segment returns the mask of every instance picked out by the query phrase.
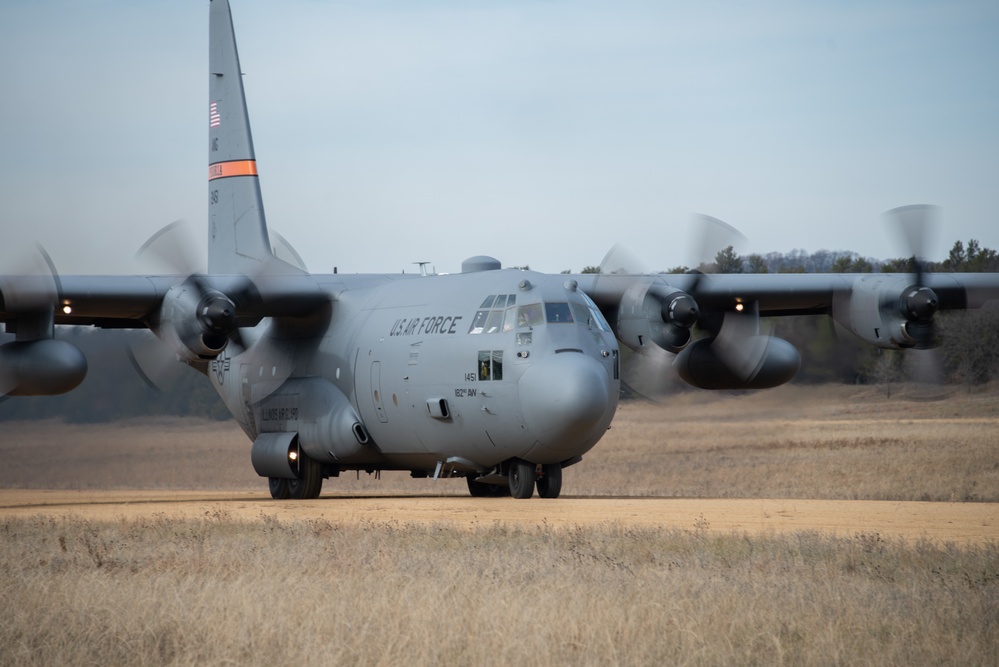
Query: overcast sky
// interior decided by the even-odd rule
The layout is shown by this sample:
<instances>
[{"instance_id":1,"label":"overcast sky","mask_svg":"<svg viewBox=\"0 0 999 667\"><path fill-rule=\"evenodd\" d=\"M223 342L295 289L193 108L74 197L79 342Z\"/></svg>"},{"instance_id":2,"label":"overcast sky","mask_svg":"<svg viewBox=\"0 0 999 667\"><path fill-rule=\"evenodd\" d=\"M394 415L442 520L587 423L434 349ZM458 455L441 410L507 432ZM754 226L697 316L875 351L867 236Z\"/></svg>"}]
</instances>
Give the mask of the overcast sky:
<instances>
[{"instance_id":1,"label":"overcast sky","mask_svg":"<svg viewBox=\"0 0 999 667\"><path fill-rule=\"evenodd\" d=\"M738 227L749 240L739 252L850 250L881 259L906 254L879 217L886 209L915 202L941 205L943 225L927 255L941 260L954 240L974 238L999 249L999 2L718 2L290 1L233 0L233 10L266 212L270 226L291 242L313 272L399 272L424 259L441 271L458 271L464 257L489 253L504 263L554 272L598 263L614 242L623 242L654 270L690 263L689 220L694 211L713 215ZM4 0L0 5L0 221L5 273L17 268L12 256L41 241L62 273L128 273L138 270L130 257L147 238L172 220L187 219L203 237L206 219L208 1L165 2Z\"/></svg>"}]
</instances>

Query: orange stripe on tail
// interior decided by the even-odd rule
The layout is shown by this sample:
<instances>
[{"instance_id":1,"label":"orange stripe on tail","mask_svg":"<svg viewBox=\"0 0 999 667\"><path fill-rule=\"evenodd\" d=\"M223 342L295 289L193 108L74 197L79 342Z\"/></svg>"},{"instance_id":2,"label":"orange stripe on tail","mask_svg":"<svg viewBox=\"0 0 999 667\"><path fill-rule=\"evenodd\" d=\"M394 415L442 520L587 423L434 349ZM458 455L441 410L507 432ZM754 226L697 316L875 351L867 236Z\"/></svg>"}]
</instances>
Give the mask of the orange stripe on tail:
<instances>
[{"instance_id":1,"label":"orange stripe on tail","mask_svg":"<svg viewBox=\"0 0 999 667\"><path fill-rule=\"evenodd\" d=\"M239 176L258 176L255 160L238 160L236 161L220 162L209 165L208 176L209 181L220 178L225 178Z\"/></svg>"}]
</instances>

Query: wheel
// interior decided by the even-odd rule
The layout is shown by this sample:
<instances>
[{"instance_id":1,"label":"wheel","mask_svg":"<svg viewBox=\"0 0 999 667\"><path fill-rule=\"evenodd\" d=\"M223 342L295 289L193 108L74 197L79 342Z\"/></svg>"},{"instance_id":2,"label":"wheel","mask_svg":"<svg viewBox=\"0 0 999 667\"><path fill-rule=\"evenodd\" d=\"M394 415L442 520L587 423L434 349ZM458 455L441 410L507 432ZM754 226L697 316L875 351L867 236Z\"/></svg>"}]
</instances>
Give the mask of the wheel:
<instances>
[{"instance_id":1,"label":"wheel","mask_svg":"<svg viewBox=\"0 0 999 667\"><path fill-rule=\"evenodd\" d=\"M517 460L512 462L509 467L508 474L509 487L512 498L525 499L529 498L533 495L536 476L536 468L535 464Z\"/></svg>"},{"instance_id":2,"label":"wheel","mask_svg":"<svg viewBox=\"0 0 999 667\"><path fill-rule=\"evenodd\" d=\"M299 452L299 478L287 480L289 497L295 499L313 499L318 498L321 492L323 481L321 465L307 456L304 452Z\"/></svg>"},{"instance_id":3,"label":"wheel","mask_svg":"<svg viewBox=\"0 0 999 667\"><path fill-rule=\"evenodd\" d=\"M560 494L562 482L562 468L560 463L546 464L542 466L542 473L537 480L537 489L539 497L544 498L558 498Z\"/></svg>"},{"instance_id":4,"label":"wheel","mask_svg":"<svg viewBox=\"0 0 999 667\"><path fill-rule=\"evenodd\" d=\"M276 500L284 500L289 498L289 493L288 480L283 478L273 478L269 478L269 488L272 498Z\"/></svg>"},{"instance_id":5,"label":"wheel","mask_svg":"<svg viewBox=\"0 0 999 667\"><path fill-rule=\"evenodd\" d=\"M490 495L494 497L510 497L511 494L509 484L495 484L490 486L492 487L490 491Z\"/></svg>"},{"instance_id":6,"label":"wheel","mask_svg":"<svg viewBox=\"0 0 999 667\"><path fill-rule=\"evenodd\" d=\"M472 497L486 497L494 495L493 490L494 485L479 482L471 475L466 477L469 492Z\"/></svg>"}]
</instances>

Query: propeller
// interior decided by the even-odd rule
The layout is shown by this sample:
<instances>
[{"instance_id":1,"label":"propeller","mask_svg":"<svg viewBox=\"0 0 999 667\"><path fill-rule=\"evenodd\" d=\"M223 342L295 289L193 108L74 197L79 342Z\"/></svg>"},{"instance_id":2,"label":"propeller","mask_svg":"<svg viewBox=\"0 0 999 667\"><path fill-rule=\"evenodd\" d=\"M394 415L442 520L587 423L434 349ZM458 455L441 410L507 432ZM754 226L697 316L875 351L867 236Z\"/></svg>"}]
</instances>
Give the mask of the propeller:
<instances>
[{"instance_id":1,"label":"propeller","mask_svg":"<svg viewBox=\"0 0 999 667\"><path fill-rule=\"evenodd\" d=\"M727 369L728 374L743 381L749 381L756 377L772 352L770 327L761 327L758 303L740 301L733 310L711 311L703 306L710 301L710 273L717 268L714 261L720 251L745 241L745 237L729 224L708 215L695 215L692 254L696 261L692 279L685 284L686 291L671 291L665 285L636 283L624 296L623 303L632 296L630 310L637 310L633 304L641 304L650 321L655 321L656 311L647 305L650 296L661 304L659 313L666 333L656 340L660 345L646 345L641 337L631 353L622 357L622 382L634 392L652 400L676 386L674 369L690 380L689 367L705 368L704 347L712 347L708 357L715 358ZM601 274L646 274L642 263L620 245L615 245L601 263ZM695 324L708 335L709 340L687 344L690 338L690 328ZM628 324L629 312L618 317L619 334ZM679 349L682 362L662 345ZM700 347L696 362L692 357L690 346Z\"/></svg>"},{"instance_id":2,"label":"propeller","mask_svg":"<svg viewBox=\"0 0 999 667\"><path fill-rule=\"evenodd\" d=\"M768 323L760 323L758 302L753 301L737 302L735 308L719 312L705 310L697 325L713 337L712 348L717 351L717 356L739 379L748 380L754 377L765 361L772 336L772 326ZM731 225L715 217L703 214L695 214L692 219L693 233L692 254L699 262L691 272L694 278L688 289L692 297L700 303L706 301L705 296L713 273L719 270L716 260L721 251L740 246L748 240L744 235Z\"/></svg>"},{"instance_id":3,"label":"propeller","mask_svg":"<svg viewBox=\"0 0 999 667\"><path fill-rule=\"evenodd\" d=\"M601 275L642 275L650 272L644 262L629 249L620 243L615 243L604 257L599 266Z\"/></svg>"},{"instance_id":4,"label":"propeller","mask_svg":"<svg viewBox=\"0 0 999 667\"><path fill-rule=\"evenodd\" d=\"M8 334L16 332L17 345L25 345L31 341L44 341L54 338L54 320L61 287L59 276L52 258L41 244L36 243L32 251L19 255L15 273L0 275L0 303L4 311L17 314L14 322L7 325ZM6 400L8 394L18 389L20 372L37 364L37 359L28 361L16 352L6 355L0 354L0 401ZM54 355L65 359L67 355L83 359L82 354L65 343L56 343L49 346L44 356ZM43 376L52 369L31 368L31 374ZM8 350L17 349L13 344ZM85 358L82 366L85 374Z\"/></svg>"},{"instance_id":5,"label":"propeller","mask_svg":"<svg viewBox=\"0 0 999 667\"><path fill-rule=\"evenodd\" d=\"M45 310L56 306L60 290L60 282L57 270L49 254L41 244L36 243L32 251L20 256L14 272L7 275L0 275L0 301L7 312L28 312Z\"/></svg>"},{"instance_id":6,"label":"propeller","mask_svg":"<svg viewBox=\"0 0 999 667\"><path fill-rule=\"evenodd\" d=\"M186 219L178 219L166 225L149 237L135 253L135 259L145 263L149 261L161 269L174 274L189 276L203 274L207 265L207 257L195 255L195 249L199 247L190 224Z\"/></svg>"},{"instance_id":7,"label":"propeller","mask_svg":"<svg viewBox=\"0 0 999 667\"><path fill-rule=\"evenodd\" d=\"M906 331L916 341L915 350L907 351L905 359L905 367L907 374L914 382L925 385L942 385L944 375L944 364L940 350L936 346L936 329L933 317L939 308L939 297L926 283L928 270L925 256L929 238L939 227L939 206L919 204L894 208L882 214L886 223L909 253L912 265L912 286L904 291L900 306L907 320Z\"/></svg>"},{"instance_id":8,"label":"propeller","mask_svg":"<svg viewBox=\"0 0 999 667\"><path fill-rule=\"evenodd\" d=\"M206 259L196 253L197 245L190 225L184 220L176 220L157 231L140 247L135 256L140 262L150 262L173 274L187 276L183 281L171 289L177 302L186 305L185 310L194 313L195 335L199 337L200 357L208 361L221 353L231 339L243 346L238 327L238 304L251 301L256 291L251 279L243 277L223 292L213 286L204 273ZM128 351L129 358L140 377L150 386L161 391L173 385L182 373L183 361L177 351L158 337L145 336L132 343ZM171 341L179 345L183 341Z\"/></svg>"},{"instance_id":9,"label":"propeller","mask_svg":"<svg viewBox=\"0 0 999 667\"><path fill-rule=\"evenodd\" d=\"M164 392L175 385L186 371L186 366L170 348L150 331L144 331L137 334L137 339L131 342L127 350L128 358L137 374L147 386L157 392Z\"/></svg>"},{"instance_id":10,"label":"propeller","mask_svg":"<svg viewBox=\"0 0 999 667\"><path fill-rule=\"evenodd\" d=\"M938 227L939 207L931 205L919 204L897 207L884 213L886 221L900 239L901 243L909 252L914 264L914 277L917 285L923 285L926 270L925 253L928 237Z\"/></svg>"},{"instance_id":11,"label":"propeller","mask_svg":"<svg viewBox=\"0 0 999 667\"><path fill-rule=\"evenodd\" d=\"M715 262L718 252L730 247L734 247L747 241L746 237L734 227L719 219L705 214L693 214L691 222L691 239L690 256L695 259L696 263L689 272L695 275L694 281L690 289L692 293L696 292L705 273L714 273L717 269Z\"/></svg>"},{"instance_id":12,"label":"propeller","mask_svg":"<svg viewBox=\"0 0 999 667\"><path fill-rule=\"evenodd\" d=\"M679 380L671 369L675 354L655 344L649 344L635 347L621 346L620 376L622 383L631 393L648 400L655 402L662 396L677 390ZM616 243L607 253L600 264L600 275L646 275L651 272L641 259L622 244ZM637 281L628 291L636 301L643 300L650 286Z\"/></svg>"},{"instance_id":13,"label":"propeller","mask_svg":"<svg viewBox=\"0 0 999 667\"><path fill-rule=\"evenodd\" d=\"M672 369L676 355L656 345L647 345L636 351L621 345L620 375L622 384L633 394L649 401L658 402L664 396L675 392L686 386Z\"/></svg>"},{"instance_id":14,"label":"propeller","mask_svg":"<svg viewBox=\"0 0 999 667\"><path fill-rule=\"evenodd\" d=\"M925 249L928 235L936 228L939 211L938 207L930 205L909 205L891 209L884 214L887 223L897 234L909 250L913 265L912 280L914 285L903 294L901 305L903 312L907 319L906 331L916 342L917 349L927 349L935 347L933 317L939 307L939 298L933 290L926 286L926 270Z\"/></svg>"}]
</instances>

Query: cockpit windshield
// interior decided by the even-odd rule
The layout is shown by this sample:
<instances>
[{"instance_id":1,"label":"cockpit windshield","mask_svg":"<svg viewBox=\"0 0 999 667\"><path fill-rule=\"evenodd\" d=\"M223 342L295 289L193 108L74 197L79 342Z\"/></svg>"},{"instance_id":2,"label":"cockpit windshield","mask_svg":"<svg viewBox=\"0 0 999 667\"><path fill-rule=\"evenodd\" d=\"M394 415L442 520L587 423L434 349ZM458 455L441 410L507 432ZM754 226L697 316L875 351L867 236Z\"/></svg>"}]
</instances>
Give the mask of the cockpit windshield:
<instances>
[{"instance_id":1,"label":"cockpit windshield","mask_svg":"<svg viewBox=\"0 0 999 667\"><path fill-rule=\"evenodd\" d=\"M567 302L549 302L544 304L545 306L546 319L548 323L570 323L574 322L569 305Z\"/></svg>"},{"instance_id":2,"label":"cockpit windshield","mask_svg":"<svg viewBox=\"0 0 999 667\"><path fill-rule=\"evenodd\" d=\"M492 295L485 300L473 319L469 333L474 334L482 334L508 332L515 329L530 328L545 324L566 324L577 323L606 332L611 331L609 326L597 307L584 293L579 293L584 302L572 301L561 301L515 305L515 295Z\"/></svg>"},{"instance_id":3,"label":"cockpit windshield","mask_svg":"<svg viewBox=\"0 0 999 667\"><path fill-rule=\"evenodd\" d=\"M611 331L609 326L597 307L585 294L582 294L585 304L574 301L568 302L548 302L544 304L547 323L577 323L606 332Z\"/></svg>"}]
</instances>

